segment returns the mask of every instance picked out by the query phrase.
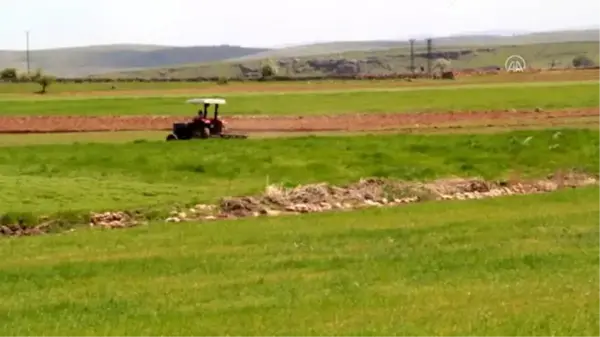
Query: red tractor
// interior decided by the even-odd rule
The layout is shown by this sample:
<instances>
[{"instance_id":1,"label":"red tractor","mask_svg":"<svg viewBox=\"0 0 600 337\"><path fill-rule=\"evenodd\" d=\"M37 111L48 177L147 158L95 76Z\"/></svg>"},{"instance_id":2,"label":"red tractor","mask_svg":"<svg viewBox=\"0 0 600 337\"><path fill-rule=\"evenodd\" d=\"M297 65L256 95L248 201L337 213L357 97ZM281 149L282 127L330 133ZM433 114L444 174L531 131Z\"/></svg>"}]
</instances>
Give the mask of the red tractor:
<instances>
[{"instance_id":1,"label":"red tractor","mask_svg":"<svg viewBox=\"0 0 600 337\"><path fill-rule=\"evenodd\" d=\"M218 118L219 106L226 104L225 99L215 98L197 98L186 101L187 103L196 104L202 104L204 107L198 110L198 115L191 122L185 123L174 123L172 133L169 134L166 139L167 141L178 140L188 140L196 138L202 139L213 138L247 138L247 135L224 134L225 124L223 121ZM214 118L208 118L208 109L210 105L214 105Z\"/></svg>"}]
</instances>

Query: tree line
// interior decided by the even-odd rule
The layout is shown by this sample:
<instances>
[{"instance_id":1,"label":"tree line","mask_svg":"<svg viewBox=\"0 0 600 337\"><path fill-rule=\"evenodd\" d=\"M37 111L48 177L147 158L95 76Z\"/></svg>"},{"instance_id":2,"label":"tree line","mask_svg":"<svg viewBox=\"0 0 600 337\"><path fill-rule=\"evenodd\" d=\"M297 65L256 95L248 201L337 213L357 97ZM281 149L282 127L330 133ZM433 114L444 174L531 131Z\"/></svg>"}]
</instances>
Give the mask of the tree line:
<instances>
[{"instance_id":1,"label":"tree line","mask_svg":"<svg viewBox=\"0 0 600 337\"><path fill-rule=\"evenodd\" d=\"M42 94L46 93L47 89L52 83L56 81L56 77L43 73L42 69L38 69L32 74L27 74L25 73L19 74L16 68L4 68L0 73L0 80L7 82L17 82L36 83L40 85L40 90L38 93Z\"/></svg>"}]
</instances>

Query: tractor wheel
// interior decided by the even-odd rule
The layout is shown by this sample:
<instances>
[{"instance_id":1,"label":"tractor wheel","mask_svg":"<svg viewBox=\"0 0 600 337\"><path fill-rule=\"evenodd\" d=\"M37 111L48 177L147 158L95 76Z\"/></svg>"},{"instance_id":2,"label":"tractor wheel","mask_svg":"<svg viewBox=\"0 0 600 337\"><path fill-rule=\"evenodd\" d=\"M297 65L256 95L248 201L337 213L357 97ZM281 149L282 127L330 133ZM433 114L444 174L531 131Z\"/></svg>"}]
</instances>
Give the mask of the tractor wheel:
<instances>
[{"instance_id":1,"label":"tractor wheel","mask_svg":"<svg viewBox=\"0 0 600 337\"><path fill-rule=\"evenodd\" d=\"M222 134L224 127L223 122L220 120L214 120L213 122L213 126L211 134L215 136L219 136Z\"/></svg>"},{"instance_id":2,"label":"tractor wheel","mask_svg":"<svg viewBox=\"0 0 600 337\"><path fill-rule=\"evenodd\" d=\"M209 138L210 132L209 128L207 127L202 127L200 131L200 138L205 139Z\"/></svg>"},{"instance_id":3,"label":"tractor wheel","mask_svg":"<svg viewBox=\"0 0 600 337\"><path fill-rule=\"evenodd\" d=\"M177 138L174 134L170 134L166 137L166 141L172 141L177 140Z\"/></svg>"}]
</instances>

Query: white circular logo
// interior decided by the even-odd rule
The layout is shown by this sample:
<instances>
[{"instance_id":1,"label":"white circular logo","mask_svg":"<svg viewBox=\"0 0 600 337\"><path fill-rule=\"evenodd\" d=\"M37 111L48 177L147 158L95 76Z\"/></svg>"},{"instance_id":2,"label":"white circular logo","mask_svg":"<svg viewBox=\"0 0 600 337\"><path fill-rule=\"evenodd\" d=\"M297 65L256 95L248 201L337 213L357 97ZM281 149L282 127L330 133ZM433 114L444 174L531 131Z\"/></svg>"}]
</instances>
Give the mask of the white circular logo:
<instances>
[{"instance_id":1,"label":"white circular logo","mask_svg":"<svg viewBox=\"0 0 600 337\"><path fill-rule=\"evenodd\" d=\"M508 72L523 72L526 68L526 63L524 58L519 55L511 55L506 59L505 64L505 70Z\"/></svg>"}]
</instances>

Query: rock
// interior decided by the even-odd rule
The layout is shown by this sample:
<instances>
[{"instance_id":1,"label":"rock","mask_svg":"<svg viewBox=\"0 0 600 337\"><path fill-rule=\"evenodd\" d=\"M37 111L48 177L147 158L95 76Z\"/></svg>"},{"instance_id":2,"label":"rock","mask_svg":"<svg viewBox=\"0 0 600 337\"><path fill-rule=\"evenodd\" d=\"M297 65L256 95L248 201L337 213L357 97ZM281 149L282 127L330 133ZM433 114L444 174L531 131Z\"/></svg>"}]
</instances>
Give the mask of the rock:
<instances>
[{"instance_id":1,"label":"rock","mask_svg":"<svg viewBox=\"0 0 600 337\"><path fill-rule=\"evenodd\" d=\"M282 212L277 210L267 209L266 208L266 213L264 213L268 216L277 216L281 215Z\"/></svg>"},{"instance_id":2,"label":"rock","mask_svg":"<svg viewBox=\"0 0 600 337\"><path fill-rule=\"evenodd\" d=\"M197 204L194 208L199 211L210 211L214 210L215 206L215 205Z\"/></svg>"},{"instance_id":3,"label":"rock","mask_svg":"<svg viewBox=\"0 0 600 337\"><path fill-rule=\"evenodd\" d=\"M419 197L415 196L410 196L412 197L406 197L398 199L399 198L394 199L394 203L397 204L404 204L411 203L419 201ZM443 195L442 196L443 198Z\"/></svg>"},{"instance_id":4,"label":"rock","mask_svg":"<svg viewBox=\"0 0 600 337\"><path fill-rule=\"evenodd\" d=\"M178 217L170 217L165 220L167 222L172 222L177 223L181 221Z\"/></svg>"},{"instance_id":5,"label":"rock","mask_svg":"<svg viewBox=\"0 0 600 337\"><path fill-rule=\"evenodd\" d=\"M298 204L294 206L295 211L301 213L308 213L312 210L311 209L308 205L304 204Z\"/></svg>"},{"instance_id":6,"label":"rock","mask_svg":"<svg viewBox=\"0 0 600 337\"><path fill-rule=\"evenodd\" d=\"M41 235L45 233L40 229L36 227L32 227L34 228L29 228L28 230L24 231L24 235L29 236L37 235Z\"/></svg>"},{"instance_id":7,"label":"rock","mask_svg":"<svg viewBox=\"0 0 600 337\"><path fill-rule=\"evenodd\" d=\"M12 230L7 226L0 226L0 233L4 235L11 235L13 234L13 230Z\"/></svg>"},{"instance_id":8,"label":"rock","mask_svg":"<svg viewBox=\"0 0 600 337\"><path fill-rule=\"evenodd\" d=\"M111 228L121 228L125 227L125 224L118 220L113 220L113 221L105 225L108 227Z\"/></svg>"},{"instance_id":9,"label":"rock","mask_svg":"<svg viewBox=\"0 0 600 337\"><path fill-rule=\"evenodd\" d=\"M332 210L333 208L334 207L330 204L326 202L321 202L319 205L321 210Z\"/></svg>"},{"instance_id":10,"label":"rock","mask_svg":"<svg viewBox=\"0 0 600 337\"><path fill-rule=\"evenodd\" d=\"M367 199L367 200L364 201L364 204L370 206L377 206L375 207L383 206L381 204L375 201Z\"/></svg>"},{"instance_id":11,"label":"rock","mask_svg":"<svg viewBox=\"0 0 600 337\"><path fill-rule=\"evenodd\" d=\"M90 221L89 226L93 227L97 226L105 228L119 228L132 226L138 224L129 215L123 212L105 212L103 213L92 213L90 217Z\"/></svg>"}]
</instances>

